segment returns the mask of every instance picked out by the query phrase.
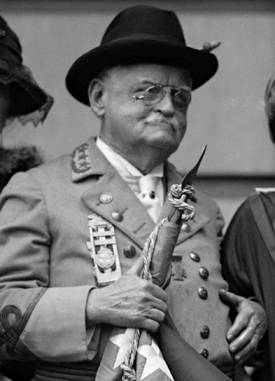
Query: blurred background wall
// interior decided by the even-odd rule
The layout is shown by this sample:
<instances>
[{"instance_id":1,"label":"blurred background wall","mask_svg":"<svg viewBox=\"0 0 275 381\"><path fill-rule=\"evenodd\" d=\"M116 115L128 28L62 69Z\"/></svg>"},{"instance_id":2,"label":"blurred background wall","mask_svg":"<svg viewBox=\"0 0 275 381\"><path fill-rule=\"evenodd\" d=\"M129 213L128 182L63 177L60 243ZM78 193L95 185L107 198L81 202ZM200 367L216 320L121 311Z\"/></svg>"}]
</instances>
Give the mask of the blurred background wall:
<instances>
[{"instance_id":1,"label":"blurred background wall","mask_svg":"<svg viewBox=\"0 0 275 381\"><path fill-rule=\"evenodd\" d=\"M201 88L194 92L188 116L188 131L179 151L171 158L183 174L195 163L204 145L209 145L196 184L217 200L224 214L227 223L244 198L257 186L274 186L273 177L275 170L275 149L269 139L263 106L263 96L267 80L275 69L275 2L271 0L240 0L236 1L220 0L136 1L50 0L28 1L0 0L0 13L19 36L23 47L24 63L30 67L39 84L55 97L55 103L45 123L34 129L31 124L21 128L15 124L4 130L3 137L4 145L33 144L41 148L47 161L55 158L61 154L70 152L77 146L99 132L99 123L88 108L75 101L66 90L64 79L69 68L77 57L99 44L102 36L111 19L121 10L131 5L142 4L153 5L173 10L178 14L189 46L200 49L204 42L216 40L222 43L220 47L214 51L219 60L219 69L214 78Z\"/></svg>"}]
</instances>

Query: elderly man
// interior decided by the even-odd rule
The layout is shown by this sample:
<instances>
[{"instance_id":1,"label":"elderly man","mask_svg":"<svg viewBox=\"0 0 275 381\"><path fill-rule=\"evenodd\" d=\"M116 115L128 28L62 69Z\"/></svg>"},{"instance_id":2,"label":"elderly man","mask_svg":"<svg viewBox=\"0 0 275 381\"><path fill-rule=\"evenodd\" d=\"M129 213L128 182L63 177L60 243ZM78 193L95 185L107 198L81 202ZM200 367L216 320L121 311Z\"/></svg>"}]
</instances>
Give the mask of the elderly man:
<instances>
[{"instance_id":1,"label":"elderly man","mask_svg":"<svg viewBox=\"0 0 275 381\"><path fill-rule=\"evenodd\" d=\"M238 308L239 313L232 328L229 316L229 307L220 301L219 290L228 286L221 276L219 257L220 235L223 223L217 204L197 190L192 202L197 212L195 221L183 225L173 256L173 275L167 291L138 277L142 265L140 258L144 243L158 221L167 216L168 203L165 199L170 185L181 182L181 176L167 160L177 149L184 136L187 124L186 113L191 100L191 91L199 87L214 75L217 69L217 60L213 54L187 47L178 19L173 12L146 6L138 6L125 9L111 22L104 35L101 45L80 57L69 70L66 80L68 90L78 101L90 106L101 122L100 136L78 147L72 154L25 173L16 175L5 189L1 201L1 230L0 287L2 356L8 355L17 358L34 360L36 364L36 380L71 379L73 373L80 381L87 374L92 380L113 326L142 328L156 333L168 308L182 337L198 351L234 379L234 357L240 362L252 354L265 330L265 317L260 305L224 291L223 298Z\"/></svg>"}]
</instances>

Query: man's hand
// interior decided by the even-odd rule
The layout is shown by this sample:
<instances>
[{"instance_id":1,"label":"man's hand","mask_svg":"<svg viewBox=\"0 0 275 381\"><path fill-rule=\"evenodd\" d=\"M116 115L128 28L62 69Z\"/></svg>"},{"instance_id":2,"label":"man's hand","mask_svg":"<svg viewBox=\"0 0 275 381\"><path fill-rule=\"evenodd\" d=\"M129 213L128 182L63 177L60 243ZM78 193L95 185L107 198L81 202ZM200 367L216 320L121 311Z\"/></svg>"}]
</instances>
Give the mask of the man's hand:
<instances>
[{"instance_id":1,"label":"man's hand","mask_svg":"<svg viewBox=\"0 0 275 381\"><path fill-rule=\"evenodd\" d=\"M132 268L118 280L106 287L91 290L88 299L86 309L86 322L88 327L95 324L102 323L108 323L116 326L142 328L154 332L159 328L159 324L164 320L167 307L166 303L167 297L166 293L159 287L150 282L140 278L139 275L143 266L143 261L140 257Z\"/></svg>"},{"instance_id":2,"label":"man's hand","mask_svg":"<svg viewBox=\"0 0 275 381\"><path fill-rule=\"evenodd\" d=\"M224 290L220 290L220 296L222 301L237 310L238 314L232 326L227 333L227 339L229 343L229 350L237 363L242 364L253 355L256 350L259 343L265 333L267 328L266 315L264 310L260 304L253 301Z\"/></svg>"}]
</instances>

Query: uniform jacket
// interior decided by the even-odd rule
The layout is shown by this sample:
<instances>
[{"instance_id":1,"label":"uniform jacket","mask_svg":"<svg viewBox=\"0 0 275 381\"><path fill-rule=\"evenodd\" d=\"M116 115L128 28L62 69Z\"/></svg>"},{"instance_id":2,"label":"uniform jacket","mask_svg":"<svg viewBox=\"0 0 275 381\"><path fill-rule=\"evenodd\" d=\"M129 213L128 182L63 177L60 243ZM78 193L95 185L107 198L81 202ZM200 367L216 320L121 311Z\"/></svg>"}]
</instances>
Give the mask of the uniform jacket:
<instances>
[{"instance_id":1,"label":"uniform jacket","mask_svg":"<svg viewBox=\"0 0 275 381\"><path fill-rule=\"evenodd\" d=\"M126 272L141 253L145 242L155 225L141 203L95 145L94 138L77 148L72 155L67 155L24 173L16 174L5 188L1 196L0 231L0 300L1 356L22 359L30 358L56 362L74 362L90 360L97 361L106 341L106 336L111 327L94 327L88 334L85 327L85 309L88 293L95 285L92 262L87 245L89 240L88 217L91 213L99 215L114 226L122 273ZM200 192L196 191L196 201L191 201L197 212L193 221L183 225L173 257L173 273L168 290L170 312L181 335L203 355L222 367L231 362L225 337L229 326L228 307L220 302L218 294L219 289L228 287L221 275L219 250L223 220L216 203ZM182 177L168 161L165 165L165 186L168 190L171 184L181 183ZM159 220L167 216L168 204L163 207Z\"/></svg>"},{"instance_id":2,"label":"uniform jacket","mask_svg":"<svg viewBox=\"0 0 275 381\"><path fill-rule=\"evenodd\" d=\"M222 259L224 275L230 283L230 287L232 291L247 297L255 298L265 309L267 316L268 329L267 336L263 342L263 363L262 374L260 374L254 379L265 381L275 381L275 365L274 361L275 343L275 327L274 323L275 305L274 291L275 289L275 239L274 227L275 221L275 192L251 195L240 207L234 216L228 228L223 244L223 252Z\"/></svg>"}]
</instances>

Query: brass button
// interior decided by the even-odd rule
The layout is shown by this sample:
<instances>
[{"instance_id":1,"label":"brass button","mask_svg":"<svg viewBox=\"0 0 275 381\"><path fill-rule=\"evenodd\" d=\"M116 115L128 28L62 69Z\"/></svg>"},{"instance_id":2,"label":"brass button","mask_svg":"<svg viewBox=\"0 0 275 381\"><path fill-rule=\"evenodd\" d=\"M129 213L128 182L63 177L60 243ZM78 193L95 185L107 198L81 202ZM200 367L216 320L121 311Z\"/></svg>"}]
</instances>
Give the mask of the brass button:
<instances>
[{"instance_id":1,"label":"brass button","mask_svg":"<svg viewBox=\"0 0 275 381\"><path fill-rule=\"evenodd\" d=\"M205 325L201 328L200 332L200 336L204 339L207 339L208 338L210 334L210 330L208 326L206 325Z\"/></svg>"},{"instance_id":2,"label":"brass button","mask_svg":"<svg viewBox=\"0 0 275 381\"><path fill-rule=\"evenodd\" d=\"M207 270L208 269L202 266L199 270L199 275L200 275L202 279L206 280L209 276L209 271Z\"/></svg>"},{"instance_id":3,"label":"brass button","mask_svg":"<svg viewBox=\"0 0 275 381\"><path fill-rule=\"evenodd\" d=\"M183 223L181 229L185 232L187 233L191 231L190 225L187 223Z\"/></svg>"},{"instance_id":4,"label":"brass button","mask_svg":"<svg viewBox=\"0 0 275 381\"><path fill-rule=\"evenodd\" d=\"M103 193L100 196L100 201L105 204L110 203L113 199L113 195L111 193L107 192Z\"/></svg>"},{"instance_id":5,"label":"brass button","mask_svg":"<svg viewBox=\"0 0 275 381\"><path fill-rule=\"evenodd\" d=\"M123 220L123 215L121 213L114 211L116 212L112 212L112 217L115 221L120 222Z\"/></svg>"},{"instance_id":6,"label":"brass button","mask_svg":"<svg viewBox=\"0 0 275 381\"><path fill-rule=\"evenodd\" d=\"M209 355L209 351L206 349L204 349L200 351L200 353L203 357L207 359Z\"/></svg>"},{"instance_id":7,"label":"brass button","mask_svg":"<svg viewBox=\"0 0 275 381\"><path fill-rule=\"evenodd\" d=\"M191 259L195 262L199 262L200 261L200 257L197 253L193 252L192 251L189 255Z\"/></svg>"},{"instance_id":8,"label":"brass button","mask_svg":"<svg viewBox=\"0 0 275 381\"><path fill-rule=\"evenodd\" d=\"M135 256L136 252L136 250L134 246L130 245L126 246L124 249L124 253L125 257L129 258L133 258Z\"/></svg>"},{"instance_id":9,"label":"brass button","mask_svg":"<svg viewBox=\"0 0 275 381\"><path fill-rule=\"evenodd\" d=\"M208 296L208 292L207 291L204 287L200 287L198 290L198 294L201 299L206 300Z\"/></svg>"}]
</instances>

